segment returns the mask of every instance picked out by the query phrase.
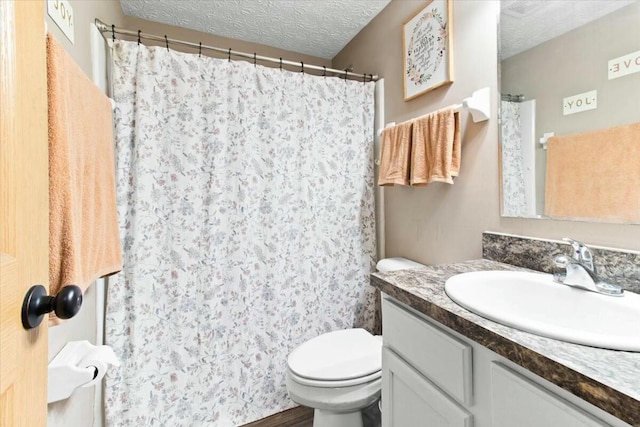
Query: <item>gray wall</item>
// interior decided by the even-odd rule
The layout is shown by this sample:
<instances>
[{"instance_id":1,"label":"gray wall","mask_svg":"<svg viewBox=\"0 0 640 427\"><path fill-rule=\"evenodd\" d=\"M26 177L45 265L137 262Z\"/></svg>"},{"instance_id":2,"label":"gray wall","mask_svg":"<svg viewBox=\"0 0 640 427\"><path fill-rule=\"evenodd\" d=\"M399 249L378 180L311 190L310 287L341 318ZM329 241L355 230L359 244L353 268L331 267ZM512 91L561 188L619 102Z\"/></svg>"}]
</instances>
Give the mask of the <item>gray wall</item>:
<instances>
[{"instance_id":1,"label":"gray wall","mask_svg":"<svg viewBox=\"0 0 640 427\"><path fill-rule=\"evenodd\" d=\"M502 61L501 66L501 93L524 94L527 99L536 99L536 142L546 132L553 132L557 135L565 135L606 128L640 121L640 72L608 81L607 66L609 60L640 50L640 2L636 2L577 29ZM592 90L598 90L598 109L563 116L562 105L563 98ZM536 143L536 173L538 206L543 207L546 166L546 151Z\"/></svg>"},{"instance_id":2,"label":"gray wall","mask_svg":"<svg viewBox=\"0 0 640 427\"><path fill-rule=\"evenodd\" d=\"M352 63L357 70L378 74L385 78L385 99L386 121L403 121L461 101L475 90L487 86L492 90L492 119L488 122L475 124L462 113L462 161L460 175L453 185L435 183L423 188L397 187L385 188L386 255L408 257L424 263L435 264L481 257L481 232L487 230L554 239L569 236L593 244L630 249L640 250L640 226L512 218L500 218L498 166L498 123L496 119L498 101L497 78L497 19L499 12L499 1L455 1L453 5L454 84L435 90L408 102L403 102L402 81L402 23L423 5L423 1L394 0L334 58L333 64L337 69Z\"/></svg>"}]
</instances>

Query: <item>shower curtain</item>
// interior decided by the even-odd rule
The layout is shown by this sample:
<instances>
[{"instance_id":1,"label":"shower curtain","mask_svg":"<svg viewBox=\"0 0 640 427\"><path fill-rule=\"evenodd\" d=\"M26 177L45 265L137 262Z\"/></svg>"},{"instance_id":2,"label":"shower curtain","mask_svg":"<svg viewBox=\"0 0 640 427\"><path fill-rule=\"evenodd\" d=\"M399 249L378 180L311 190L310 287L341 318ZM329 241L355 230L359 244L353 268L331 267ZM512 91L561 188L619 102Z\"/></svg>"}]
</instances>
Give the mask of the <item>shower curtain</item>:
<instances>
[{"instance_id":1,"label":"shower curtain","mask_svg":"<svg viewBox=\"0 0 640 427\"><path fill-rule=\"evenodd\" d=\"M520 104L516 102L506 101L501 101L501 133L502 155L502 181L503 189L502 193L503 207L502 215L517 217L527 215L527 210L526 195L525 191L524 166L522 147Z\"/></svg>"},{"instance_id":2,"label":"shower curtain","mask_svg":"<svg viewBox=\"0 0 640 427\"><path fill-rule=\"evenodd\" d=\"M375 259L373 171L373 84L278 70L240 61L226 61L119 41L114 44L112 73L117 145L117 195L125 270L109 282L106 315L106 341L120 357L123 365L108 372L105 395L107 426L234 426L253 421L294 406L287 396L285 382L287 353L304 341L328 331L353 327L373 328L374 293L368 283Z\"/></svg>"}]
</instances>

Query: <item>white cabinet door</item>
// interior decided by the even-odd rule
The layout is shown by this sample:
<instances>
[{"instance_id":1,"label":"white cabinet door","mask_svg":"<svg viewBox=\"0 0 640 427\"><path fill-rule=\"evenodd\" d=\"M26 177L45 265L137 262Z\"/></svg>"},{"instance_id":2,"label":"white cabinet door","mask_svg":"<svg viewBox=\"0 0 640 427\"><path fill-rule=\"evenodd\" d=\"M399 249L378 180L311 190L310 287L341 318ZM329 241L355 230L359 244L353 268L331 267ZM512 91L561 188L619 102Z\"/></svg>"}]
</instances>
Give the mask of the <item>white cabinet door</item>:
<instances>
[{"instance_id":1,"label":"white cabinet door","mask_svg":"<svg viewBox=\"0 0 640 427\"><path fill-rule=\"evenodd\" d=\"M383 375L382 384L382 427L472 427L472 416L454 401L405 362L391 350L383 347L382 356Z\"/></svg>"},{"instance_id":2,"label":"white cabinet door","mask_svg":"<svg viewBox=\"0 0 640 427\"><path fill-rule=\"evenodd\" d=\"M591 427L600 427L608 425L595 418L508 368L500 363L492 362L491 368L493 427L500 427Z\"/></svg>"},{"instance_id":3,"label":"white cabinet door","mask_svg":"<svg viewBox=\"0 0 640 427\"><path fill-rule=\"evenodd\" d=\"M468 406L472 405L472 347L467 343L456 338L431 322L412 313L385 297L382 302L383 318L384 344L421 373L439 388L462 404Z\"/></svg>"}]
</instances>

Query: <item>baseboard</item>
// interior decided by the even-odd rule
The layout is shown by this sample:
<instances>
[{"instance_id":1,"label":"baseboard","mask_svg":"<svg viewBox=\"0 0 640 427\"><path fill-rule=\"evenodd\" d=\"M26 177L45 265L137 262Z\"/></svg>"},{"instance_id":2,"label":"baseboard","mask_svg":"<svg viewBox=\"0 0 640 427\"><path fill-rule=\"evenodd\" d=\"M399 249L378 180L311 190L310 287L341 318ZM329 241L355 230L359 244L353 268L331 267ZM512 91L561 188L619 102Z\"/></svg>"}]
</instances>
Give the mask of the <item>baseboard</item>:
<instances>
[{"instance_id":1,"label":"baseboard","mask_svg":"<svg viewBox=\"0 0 640 427\"><path fill-rule=\"evenodd\" d=\"M313 409L303 406L300 406L275 414L257 421L246 424L240 427L304 427L311 426L313 421Z\"/></svg>"}]
</instances>

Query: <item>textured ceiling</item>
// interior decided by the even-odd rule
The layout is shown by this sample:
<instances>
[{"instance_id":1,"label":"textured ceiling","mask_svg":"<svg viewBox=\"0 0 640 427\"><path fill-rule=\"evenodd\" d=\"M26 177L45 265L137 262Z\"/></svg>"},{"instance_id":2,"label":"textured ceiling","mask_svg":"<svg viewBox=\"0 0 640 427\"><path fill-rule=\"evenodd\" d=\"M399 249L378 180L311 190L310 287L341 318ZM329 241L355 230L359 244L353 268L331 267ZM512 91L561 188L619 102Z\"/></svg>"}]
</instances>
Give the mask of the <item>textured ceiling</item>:
<instances>
[{"instance_id":1,"label":"textured ceiling","mask_svg":"<svg viewBox=\"0 0 640 427\"><path fill-rule=\"evenodd\" d=\"M183 27L210 33L221 36L257 43L324 58L331 59L365 26L391 1L388 0L205 0L121 0L122 8L125 14L149 20Z\"/></svg>"},{"instance_id":2,"label":"textured ceiling","mask_svg":"<svg viewBox=\"0 0 640 427\"><path fill-rule=\"evenodd\" d=\"M501 42L500 51L501 59L505 59L565 33L632 3L638 0L501 0L500 33Z\"/></svg>"}]
</instances>

